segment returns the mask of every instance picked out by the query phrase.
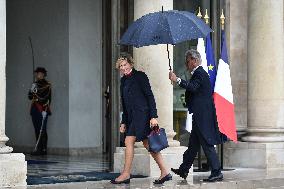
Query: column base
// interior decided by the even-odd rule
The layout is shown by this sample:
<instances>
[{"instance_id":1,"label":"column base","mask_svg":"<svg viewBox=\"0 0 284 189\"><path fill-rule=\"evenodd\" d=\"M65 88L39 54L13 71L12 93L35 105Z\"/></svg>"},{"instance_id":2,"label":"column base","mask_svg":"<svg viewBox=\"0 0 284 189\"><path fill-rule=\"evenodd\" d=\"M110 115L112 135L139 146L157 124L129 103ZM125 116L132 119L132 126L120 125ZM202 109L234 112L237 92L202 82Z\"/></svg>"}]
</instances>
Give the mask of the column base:
<instances>
[{"instance_id":1,"label":"column base","mask_svg":"<svg viewBox=\"0 0 284 189\"><path fill-rule=\"evenodd\" d=\"M267 143L245 142L239 142L236 144L232 142L224 143L224 165L227 167L232 167L255 168L261 168L265 169L278 168L284 168L284 142Z\"/></svg>"},{"instance_id":2,"label":"column base","mask_svg":"<svg viewBox=\"0 0 284 189\"><path fill-rule=\"evenodd\" d=\"M134 158L132 166L132 170L131 174L138 175L142 175L152 177L159 177L160 175L160 171L155 161L150 154L145 148L135 148L134 151ZM179 146L181 147L170 147L166 149L165 149L161 152L165 163L168 168L178 168L181 163L183 158L183 154L187 147L183 147ZM114 153L114 172L118 172L119 173L123 170L124 164L124 155L125 147L117 147L116 149L116 153ZM191 168L189 172L189 174L187 178L188 182L192 182L193 176L193 169ZM175 177L177 175L171 174Z\"/></svg>"},{"instance_id":3,"label":"column base","mask_svg":"<svg viewBox=\"0 0 284 189\"><path fill-rule=\"evenodd\" d=\"M27 169L27 161L26 163L24 154L20 153L10 153L8 154L0 154L0 187L18 187L25 186L27 185L26 181Z\"/></svg>"},{"instance_id":4,"label":"column base","mask_svg":"<svg viewBox=\"0 0 284 189\"><path fill-rule=\"evenodd\" d=\"M242 137L242 141L251 142L269 143L270 142L274 143L275 142L284 142L284 129L259 129L261 128L253 129L249 128L248 130L247 128L247 133L246 135Z\"/></svg>"}]
</instances>

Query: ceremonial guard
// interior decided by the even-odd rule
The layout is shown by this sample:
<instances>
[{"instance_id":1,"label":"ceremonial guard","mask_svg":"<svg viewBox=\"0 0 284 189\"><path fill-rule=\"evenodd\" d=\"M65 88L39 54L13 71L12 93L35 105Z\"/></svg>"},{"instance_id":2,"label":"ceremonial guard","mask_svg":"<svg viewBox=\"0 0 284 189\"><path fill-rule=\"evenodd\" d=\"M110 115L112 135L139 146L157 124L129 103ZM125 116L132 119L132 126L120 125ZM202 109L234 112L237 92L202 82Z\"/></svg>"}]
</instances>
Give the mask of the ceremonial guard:
<instances>
[{"instance_id":1,"label":"ceremonial guard","mask_svg":"<svg viewBox=\"0 0 284 189\"><path fill-rule=\"evenodd\" d=\"M31 106L30 112L35 132L36 140L35 148L31 154L34 155L46 155L47 153L47 143L48 139L47 132L47 124L48 116L51 115L50 107L51 99L51 84L44 78L47 76L47 72L45 68L41 67L37 67L35 71L35 82L33 83L31 88L28 94L28 98L32 101Z\"/></svg>"}]
</instances>

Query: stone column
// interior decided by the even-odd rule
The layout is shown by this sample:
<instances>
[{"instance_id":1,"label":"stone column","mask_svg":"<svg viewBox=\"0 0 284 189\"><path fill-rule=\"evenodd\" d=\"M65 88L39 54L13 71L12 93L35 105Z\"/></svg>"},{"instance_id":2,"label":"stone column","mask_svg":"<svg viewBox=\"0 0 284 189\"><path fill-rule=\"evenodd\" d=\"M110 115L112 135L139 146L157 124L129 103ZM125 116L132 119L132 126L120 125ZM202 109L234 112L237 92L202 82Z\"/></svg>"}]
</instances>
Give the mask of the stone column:
<instances>
[{"instance_id":1,"label":"stone column","mask_svg":"<svg viewBox=\"0 0 284 189\"><path fill-rule=\"evenodd\" d=\"M181 147L178 141L172 139L176 134L173 129L173 87L168 78L169 69L168 64L166 45L156 45L138 48L133 48L133 54L136 65L135 66L137 70L140 70L146 73L149 79L155 98L159 117L158 120L160 126L166 129L168 139L170 147L162 151L163 157L168 167L178 168L182 161L182 157L183 153L186 149L186 147ZM132 173L135 174L140 174L150 176L159 176L160 172L155 162L148 152L141 145L136 145ZM134 21L147 13L161 11L163 6L165 11L173 9L173 0L147 0L147 2L139 0L134 0ZM114 158L114 169L117 173L122 170L124 161L121 161L124 156L124 148L118 148ZM173 61L173 49L172 45L169 45L170 55L171 61ZM192 175L188 177L192 181Z\"/></svg>"},{"instance_id":2,"label":"stone column","mask_svg":"<svg viewBox=\"0 0 284 189\"><path fill-rule=\"evenodd\" d=\"M167 48L165 44L161 45L155 45L139 48L134 48L133 53L134 59L136 62L136 68L146 73L150 81L151 86L154 94L157 106L158 114L159 118L158 118L160 126L166 129L167 134L170 147L171 146L179 146L179 142L172 139L176 134L173 129L173 86L170 82L168 78L169 68L168 63L167 52ZM134 20L139 18L148 13L153 12L161 11L163 6L165 10L173 10L173 0L157 0L152 0L147 2L136 0L134 3ZM171 61L171 65L173 65L173 46L169 44L170 57Z\"/></svg>"},{"instance_id":3,"label":"stone column","mask_svg":"<svg viewBox=\"0 0 284 189\"><path fill-rule=\"evenodd\" d=\"M5 134L5 117L6 97L6 47L6 17L5 6L5 2L6 1L2 0L0 2L0 25L1 23L0 32L0 46L0 74L0 124L0 154L10 153L14 150L12 148L5 145L5 143L9 140L8 138Z\"/></svg>"},{"instance_id":4,"label":"stone column","mask_svg":"<svg viewBox=\"0 0 284 189\"><path fill-rule=\"evenodd\" d=\"M283 47L283 41L284 37L283 28L283 0L250 0L249 3L248 34L248 113L248 129L249 135L243 138L245 141L262 142L284 142L284 70Z\"/></svg>"},{"instance_id":5,"label":"stone column","mask_svg":"<svg viewBox=\"0 0 284 189\"><path fill-rule=\"evenodd\" d=\"M225 30L227 35L229 51L230 66L232 82L234 98L235 112L236 123L237 127L238 135L242 135L246 132L247 126L247 28L248 30L247 21L247 14L248 0L242 0L234 1L226 0L226 4L225 15L226 19Z\"/></svg>"},{"instance_id":6,"label":"stone column","mask_svg":"<svg viewBox=\"0 0 284 189\"><path fill-rule=\"evenodd\" d=\"M244 141L236 145L231 145L231 159L227 161L237 166L253 167L262 168L284 168L284 79L284 75L283 42L284 38L283 25L283 0L249 0L248 3L248 124L247 135L241 138ZM252 159L248 157L260 157Z\"/></svg>"},{"instance_id":7,"label":"stone column","mask_svg":"<svg viewBox=\"0 0 284 189\"><path fill-rule=\"evenodd\" d=\"M17 186L26 186L26 181L27 165L25 161L25 157L24 154L16 153L10 153L14 150L10 147L4 144L9 140L5 133L5 118L6 96L6 38L6 0L0 0L0 187Z\"/></svg>"}]
</instances>

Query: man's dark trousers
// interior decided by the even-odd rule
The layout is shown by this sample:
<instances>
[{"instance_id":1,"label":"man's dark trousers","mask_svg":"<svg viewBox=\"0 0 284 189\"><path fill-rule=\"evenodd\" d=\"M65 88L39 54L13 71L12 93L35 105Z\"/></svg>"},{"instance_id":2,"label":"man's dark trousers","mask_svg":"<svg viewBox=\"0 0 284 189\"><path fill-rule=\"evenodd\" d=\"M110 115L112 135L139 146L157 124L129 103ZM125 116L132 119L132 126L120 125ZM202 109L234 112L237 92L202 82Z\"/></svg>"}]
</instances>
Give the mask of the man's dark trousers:
<instances>
[{"instance_id":1,"label":"man's dark trousers","mask_svg":"<svg viewBox=\"0 0 284 189\"><path fill-rule=\"evenodd\" d=\"M31 110L31 112L32 120L35 132L36 138L36 142L37 142L40 135L40 131L42 126L42 122L43 116L42 118L42 113L36 109L37 108L33 106ZM37 151L42 152L47 150L47 143L48 139L46 127L47 125L48 115L47 115L44 121L42 130L42 134L37 147Z\"/></svg>"},{"instance_id":2,"label":"man's dark trousers","mask_svg":"<svg viewBox=\"0 0 284 189\"><path fill-rule=\"evenodd\" d=\"M189 141L188 149L184 152L183 157L183 162L180 166L179 169L183 172L184 172L188 173L190 168L191 167L196 156L199 150L200 146L201 145L211 167L211 175L217 175L221 173L220 163L217 154L213 145L208 144L201 134L199 130L197 124L196 126L194 119L193 121L193 125Z\"/></svg>"}]
</instances>

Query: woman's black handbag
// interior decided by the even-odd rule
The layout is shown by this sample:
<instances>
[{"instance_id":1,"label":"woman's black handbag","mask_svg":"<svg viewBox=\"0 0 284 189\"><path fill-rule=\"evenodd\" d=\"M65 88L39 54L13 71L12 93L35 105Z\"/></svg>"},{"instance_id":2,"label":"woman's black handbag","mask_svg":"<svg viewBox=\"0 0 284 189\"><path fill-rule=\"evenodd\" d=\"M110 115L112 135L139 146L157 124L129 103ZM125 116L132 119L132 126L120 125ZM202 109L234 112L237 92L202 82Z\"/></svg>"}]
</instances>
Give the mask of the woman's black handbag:
<instances>
[{"instance_id":1,"label":"woman's black handbag","mask_svg":"<svg viewBox=\"0 0 284 189\"><path fill-rule=\"evenodd\" d=\"M159 152L164 149L168 147L169 147L166 135L165 130L164 128L159 128L151 131L151 132L148 136L149 150L147 151L151 152L155 152L155 153Z\"/></svg>"}]
</instances>

